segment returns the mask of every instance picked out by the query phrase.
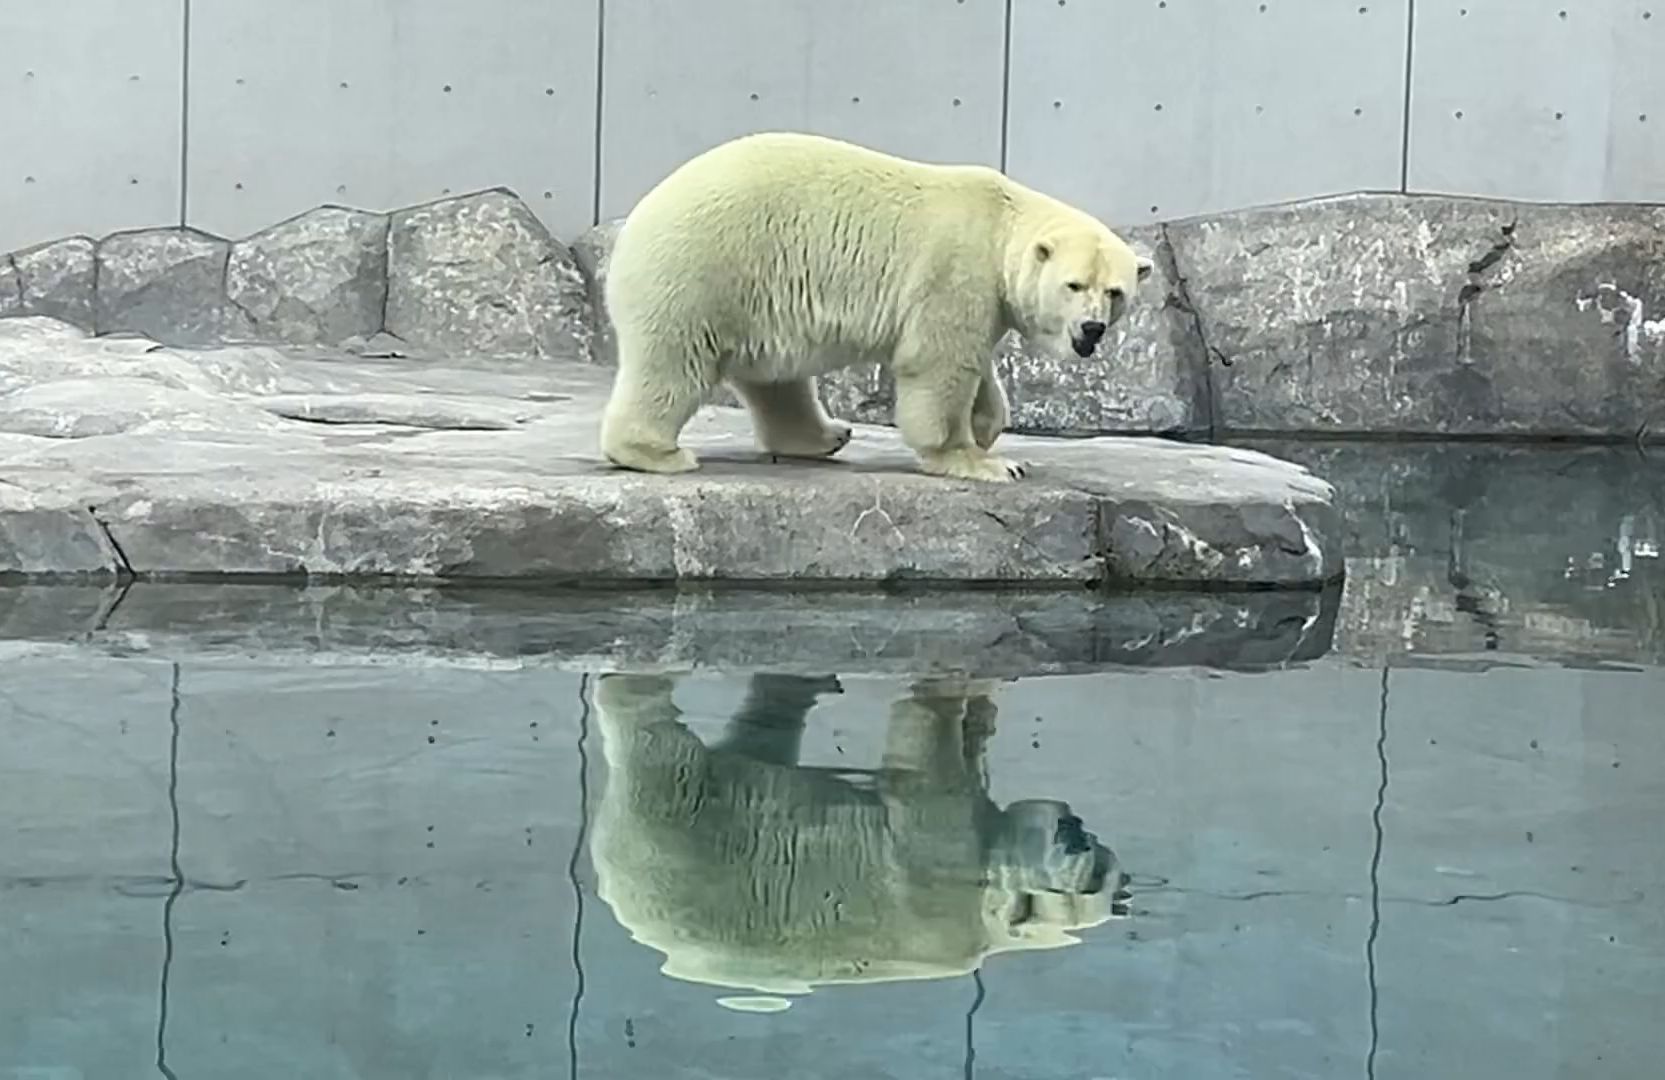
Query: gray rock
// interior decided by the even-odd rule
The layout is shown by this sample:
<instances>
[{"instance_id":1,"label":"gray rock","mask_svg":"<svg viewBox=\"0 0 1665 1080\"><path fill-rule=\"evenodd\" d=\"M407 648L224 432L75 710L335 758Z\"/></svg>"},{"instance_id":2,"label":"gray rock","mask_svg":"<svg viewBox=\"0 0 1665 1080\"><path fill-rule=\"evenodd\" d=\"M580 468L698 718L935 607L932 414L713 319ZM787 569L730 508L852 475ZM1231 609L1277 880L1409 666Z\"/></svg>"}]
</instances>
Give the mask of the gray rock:
<instances>
[{"instance_id":1,"label":"gray rock","mask_svg":"<svg viewBox=\"0 0 1665 1080\"><path fill-rule=\"evenodd\" d=\"M817 377L817 388L825 409L830 415L854 422L887 425L894 425L895 387L891 373L880 365L845 368ZM1009 381L1007 385L1009 398L1012 390Z\"/></svg>"},{"instance_id":2,"label":"gray rock","mask_svg":"<svg viewBox=\"0 0 1665 1080\"><path fill-rule=\"evenodd\" d=\"M224 290L230 242L192 229L167 228L113 234L99 245L97 261L96 325L99 333L134 332L166 344L207 344L228 339L248 338L251 329L242 314L227 303Z\"/></svg>"},{"instance_id":3,"label":"gray rock","mask_svg":"<svg viewBox=\"0 0 1665 1080\"><path fill-rule=\"evenodd\" d=\"M510 402L474 399L436 393L413 395L393 393L274 395L258 399L260 406L278 416L318 423L339 424L380 424L443 430L507 430L527 421L533 415L526 407Z\"/></svg>"},{"instance_id":4,"label":"gray rock","mask_svg":"<svg viewBox=\"0 0 1665 1080\"><path fill-rule=\"evenodd\" d=\"M1537 206L1428 196L1362 195L1228 214L1170 225L1167 230L1211 355L1218 425L1228 430L1247 431L1633 436L1649 422L1659 424L1665 388L1665 209L1621 206Z\"/></svg>"},{"instance_id":5,"label":"gray rock","mask_svg":"<svg viewBox=\"0 0 1665 1080\"><path fill-rule=\"evenodd\" d=\"M936 591L897 595L871 590L798 593L752 589L537 592L502 589L238 585L181 583L95 586L0 586L0 642L77 643L126 656L157 655L175 660L257 655L270 660L299 654L314 662L479 666L482 661L583 670L693 668L782 672L913 675L953 671L1003 677L1135 667L1192 666L1256 671L1324 656L1333 633L1339 589L1109 595L1083 591Z\"/></svg>"},{"instance_id":6,"label":"gray rock","mask_svg":"<svg viewBox=\"0 0 1665 1080\"><path fill-rule=\"evenodd\" d=\"M0 264L0 319L25 314L22 280L15 262L15 256L7 255L4 262Z\"/></svg>"},{"instance_id":7,"label":"gray rock","mask_svg":"<svg viewBox=\"0 0 1665 1080\"><path fill-rule=\"evenodd\" d=\"M609 366L616 366L616 347L610 320L607 316L604 291L609 257L624 218L617 218L592 227L573 242L572 251L585 277L588 298L593 314L593 339L590 361Z\"/></svg>"},{"instance_id":8,"label":"gray rock","mask_svg":"<svg viewBox=\"0 0 1665 1080\"><path fill-rule=\"evenodd\" d=\"M95 243L86 237L73 237L12 253L0 266L0 317L15 315L43 315L63 320L90 331L94 325Z\"/></svg>"},{"instance_id":9,"label":"gray rock","mask_svg":"<svg viewBox=\"0 0 1665 1080\"><path fill-rule=\"evenodd\" d=\"M66 379L126 378L141 377L173 389L209 388L209 383L195 368L148 339L121 337L93 338L76 326L44 315L12 318L0 323L0 395Z\"/></svg>"},{"instance_id":10,"label":"gray rock","mask_svg":"<svg viewBox=\"0 0 1665 1080\"><path fill-rule=\"evenodd\" d=\"M590 356L592 331L587 281L571 251L555 239L522 201L506 189L493 189L396 212L392 217L388 246L388 292L385 329L418 349L583 360Z\"/></svg>"},{"instance_id":11,"label":"gray rock","mask_svg":"<svg viewBox=\"0 0 1665 1080\"><path fill-rule=\"evenodd\" d=\"M340 398L307 406L342 422L321 424L247 415L261 394L220 389L220 418L193 410L187 422L154 422L98 437L49 440L11 455L0 510L73 512L93 506L137 574L159 576L226 573L571 580L947 581L1081 583L1122 580L1306 587L1338 576L1330 487L1297 467L1254 452L1135 438L1054 441L1012 435L1007 452L1030 463L1031 478L1009 486L947 481L921 475L893 429L862 426L836 463L771 463L755 450L748 417L737 409L707 408L690 424L685 441L706 459L702 472L674 478L610 470L595 455L596 425L610 373L584 364L550 366L535 397L518 371L384 363L337 354L328 364L332 385L297 358L295 380L314 379L309 395ZM465 387L518 421L507 430L389 430L386 423L366 423L365 398L408 423L434 408L422 399ZM74 371L76 351L94 352L101 344L65 333L53 344ZM235 348L177 354L236 372ZM263 367L275 350L250 350L252 370ZM249 387L226 373L213 375L219 386Z\"/></svg>"},{"instance_id":12,"label":"gray rock","mask_svg":"<svg viewBox=\"0 0 1665 1080\"><path fill-rule=\"evenodd\" d=\"M1194 433L1208 430L1208 416L1203 354L1189 311L1178 301L1159 227L1141 226L1122 231L1133 247L1156 257L1157 267L1122 324L1091 359L1057 355L1008 332L996 347L996 365L1011 404L1011 431L1033 434ZM853 422L892 424L895 387L889 373L875 365L838 370L817 379L827 412ZM590 283L590 298L597 314L598 361L611 365L617 362L602 296L610 252L623 218L590 229L573 247ZM737 402L725 389L715 400L725 405Z\"/></svg>"},{"instance_id":13,"label":"gray rock","mask_svg":"<svg viewBox=\"0 0 1665 1080\"><path fill-rule=\"evenodd\" d=\"M262 340L295 343L339 343L355 336L367 338L381 332L387 296L388 217L326 205L231 245L226 277L227 298L247 317L252 333Z\"/></svg>"},{"instance_id":14,"label":"gray rock","mask_svg":"<svg viewBox=\"0 0 1665 1080\"><path fill-rule=\"evenodd\" d=\"M1120 334L1091 361L1053 356L1008 334L996 352L1018 433L1352 432L1665 438L1665 208L1638 206L1548 206L1426 196L1364 195L1314 201L1127 230L1133 245L1154 254L1158 268ZM565 357L614 364L603 286L618 220L596 227L566 250L512 193L496 189L383 216L325 207L234 245L192 230L168 229L116 234L99 245L76 237L0 260L0 315L46 314L103 331L137 332L169 345L262 339L281 342L393 342L375 351L391 356ZM890 424L895 394L885 371L851 368L820 380L829 411L858 422ZM725 389L716 403L737 404Z\"/></svg>"},{"instance_id":15,"label":"gray rock","mask_svg":"<svg viewBox=\"0 0 1665 1080\"><path fill-rule=\"evenodd\" d=\"M40 316L10 319L0 324L0 395L43 388L66 381L101 381L140 380L168 390L195 391L205 395L267 393L308 389L309 383L285 377L286 358L271 349L244 346L176 352L148 338L136 336L91 337L80 329L59 320ZM118 394L95 394L83 404L87 410L124 408Z\"/></svg>"},{"instance_id":16,"label":"gray rock","mask_svg":"<svg viewBox=\"0 0 1665 1080\"><path fill-rule=\"evenodd\" d=\"M150 379L102 375L97 377L64 379L28 387L0 396L0 431L48 438L77 439L148 429L213 431L237 423L246 429L276 426L268 413L198 390L173 388Z\"/></svg>"},{"instance_id":17,"label":"gray rock","mask_svg":"<svg viewBox=\"0 0 1665 1080\"><path fill-rule=\"evenodd\" d=\"M0 582L12 574L41 579L95 577L112 577L126 567L90 511L59 498L50 506L39 506L32 493L0 482L0 572Z\"/></svg>"}]
</instances>

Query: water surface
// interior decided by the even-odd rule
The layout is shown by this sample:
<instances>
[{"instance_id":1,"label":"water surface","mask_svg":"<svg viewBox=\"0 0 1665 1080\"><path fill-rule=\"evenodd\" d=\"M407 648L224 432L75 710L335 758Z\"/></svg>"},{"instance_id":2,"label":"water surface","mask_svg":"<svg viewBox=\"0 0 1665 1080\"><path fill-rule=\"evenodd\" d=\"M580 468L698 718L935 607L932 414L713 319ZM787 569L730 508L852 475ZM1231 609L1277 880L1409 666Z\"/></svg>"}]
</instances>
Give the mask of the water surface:
<instances>
[{"instance_id":1,"label":"water surface","mask_svg":"<svg viewBox=\"0 0 1665 1080\"><path fill-rule=\"evenodd\" d=\"M0 1078L352 1078L571 1077L826 1078L1652 1077L1665 1050L1664 678L1657 476L1613 451L1468 458L1431 448L1373 463L1329 448L1353 525L1346 590L1324 594L974 595L562 594L201 585L0 588L0 810L10 827L0 854Z\"/></svg>"}]
</instances>

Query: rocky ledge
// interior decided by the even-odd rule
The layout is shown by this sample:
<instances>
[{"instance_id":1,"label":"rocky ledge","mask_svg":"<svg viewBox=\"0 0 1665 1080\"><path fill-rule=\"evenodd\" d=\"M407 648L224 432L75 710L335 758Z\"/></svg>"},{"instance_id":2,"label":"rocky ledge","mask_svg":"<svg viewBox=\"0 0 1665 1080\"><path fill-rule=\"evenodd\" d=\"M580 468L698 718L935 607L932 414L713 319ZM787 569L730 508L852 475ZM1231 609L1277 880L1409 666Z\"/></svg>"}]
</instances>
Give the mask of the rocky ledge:
<instances>
[{"instance_id":1,"label":"rocky ledge","mask_svg":"<svg viewBox=\"0 0 1665 1080\"><path fill-rule=\"evenodd\" d=\"M1008 335L996 360L1012 401L1014 431L1030 435L1154 434L1223 437L1248 433L1570 437L1628 442L1665 440L1665 206L1547 205L1425 195L1360 193L1125 229L1128 239L1157 262L1137 304L1092 360L1060 359ZM327 205L237 241L177 227L71 238L0 256L0 315L47 315L99 333L134 332L166 344L354 344L386 332L414 353L611 362L611 341L601 296L617 221L562 243L512 191L493 188L382 214ZM889 425L895 402L882 372L839 372L821 383L829 410L848 419Z\"/></svg>"},{"instance_id":2,"label":"rocky ledge","mask_svg":"<svg viewBox=\"0 0 1665 1080\"><path fill-rule=\"evenodd\" d=\"M315 345L170 347L137 335L92 336L60 319L21 316L0 326L0 574L56 577L273 575L606 582L741 581L1088 583L1127 581L1223 586L1314 586L1341 576L1340 526L1330 485L1297 466L1258 452L1132 437L1061 440L1008 436L1001 448L1032 465L1028 480L1007 486L920 476L894 429L863 424L835 462L772 462L755 450L745 413L716 405L701 412L685 436L706 462L696 475L646 476L607 468L594 453L595 426L611 375L592 365L457 352L416 353L373 340L350 351Z\"/></svg>"}]
</instances>

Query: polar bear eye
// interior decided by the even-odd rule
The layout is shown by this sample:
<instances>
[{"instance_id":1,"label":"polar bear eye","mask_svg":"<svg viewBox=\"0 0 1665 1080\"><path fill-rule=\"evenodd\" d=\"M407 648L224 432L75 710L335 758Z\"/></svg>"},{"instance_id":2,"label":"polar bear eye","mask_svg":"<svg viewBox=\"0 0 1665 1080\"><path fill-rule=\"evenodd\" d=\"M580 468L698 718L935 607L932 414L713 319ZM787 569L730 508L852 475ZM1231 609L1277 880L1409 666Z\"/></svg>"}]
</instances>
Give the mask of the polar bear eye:
<instances>
[{"instance_id":1,"label":"polar bear eye","mask_svg":"<svg viewBox=\"0 0 1665 1080\"><path fill-rule=\"evenodd\" d=\"M1112 301L1120 301L1125 299L1125 291L1120 287L1112 287L1106 291L1108 296Z\"/></svg>"},{"instance_id":2,"label":"polar bear eye","mask_svg":"<svg viewBox=\"0 0 1665 1080\"><path fill-rule=\"evenodd\" d=\"M1083 291L1085 287L1084 283L1077 281L1071 281L1066 283L1066 287L1072 292L1079 292Z\"/></svg>"}]
</instances>

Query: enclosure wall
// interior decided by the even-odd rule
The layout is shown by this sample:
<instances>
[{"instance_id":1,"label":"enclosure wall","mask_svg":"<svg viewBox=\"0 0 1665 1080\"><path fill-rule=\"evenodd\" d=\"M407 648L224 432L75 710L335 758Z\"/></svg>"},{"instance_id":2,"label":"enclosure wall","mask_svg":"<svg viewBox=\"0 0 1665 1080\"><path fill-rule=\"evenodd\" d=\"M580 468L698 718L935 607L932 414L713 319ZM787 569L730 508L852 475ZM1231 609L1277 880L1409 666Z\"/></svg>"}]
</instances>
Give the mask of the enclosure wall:
<instances>
[{"instance_id":1,"label":"enclosure wall","mask_svg":"<svg viewBox=\"0 0 1665 1080\"><path fill-rule=\"evenodd\" d=\"M762 128L809 128L927 159L983 161L1074 200L1121 225L1354 190L1434 191L1559 201L1665 201L1665 0L734 0L0 0L0 252L69 234L178 223L237 237L325 202L381 210L493 184L514 188L563 238L624 211L678 161L725 137Z\"/></svg>"}]
</instances>

